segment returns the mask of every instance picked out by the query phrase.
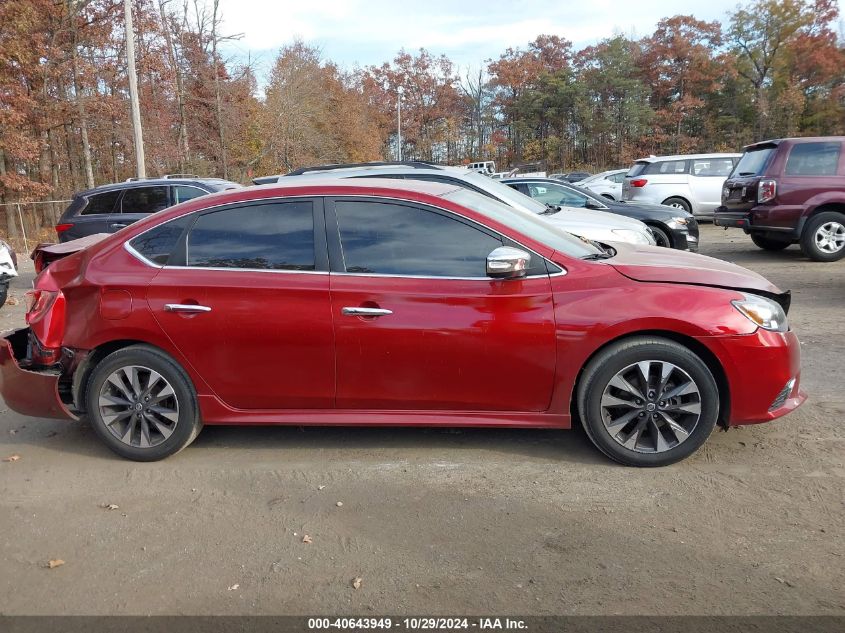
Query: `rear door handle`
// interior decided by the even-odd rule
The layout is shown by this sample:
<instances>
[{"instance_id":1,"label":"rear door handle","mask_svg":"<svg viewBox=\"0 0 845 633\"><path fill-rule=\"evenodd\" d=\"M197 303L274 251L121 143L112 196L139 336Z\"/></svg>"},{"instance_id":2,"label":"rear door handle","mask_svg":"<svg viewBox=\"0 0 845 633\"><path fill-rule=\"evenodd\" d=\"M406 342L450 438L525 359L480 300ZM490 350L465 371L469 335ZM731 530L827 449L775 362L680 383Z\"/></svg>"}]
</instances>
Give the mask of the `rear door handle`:
<instances>
[{"instance_id":1,"label":"rear door handle","mask_svg":"<svg viewBox=\"0 0 845 633\"><path fill-rule=\"evenodd\" d=\"M194 304L164 304L164 310L168 312L191 313L206 313L211 311L212 307Z\"/></svg>"},{"instance_id":2,"label":"rear door handle","mask_svg":"<svg viewBox=\"0 0 845 633\"><path fill-rule=\"evenodd\" d=\"M342 307L342 314L348 316L375 317L387 316L393 314L392 310L377 308L355 307Z\"/></svg>"}]
</instances>

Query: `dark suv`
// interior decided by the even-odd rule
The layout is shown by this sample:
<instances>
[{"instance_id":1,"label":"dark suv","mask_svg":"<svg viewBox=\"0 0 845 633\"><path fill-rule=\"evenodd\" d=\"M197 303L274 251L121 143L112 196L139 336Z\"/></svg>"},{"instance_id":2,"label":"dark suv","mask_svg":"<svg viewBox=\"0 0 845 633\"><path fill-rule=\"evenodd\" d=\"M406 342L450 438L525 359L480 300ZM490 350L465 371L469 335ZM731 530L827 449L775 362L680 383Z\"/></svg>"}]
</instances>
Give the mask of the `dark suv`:
<instances>
[{"instance_id":1,"label":"dark suv","mask_svg":"<svg viewBox=\"0 0 845 633\"><path fill-rule=\"evenodd\" d=\"M845 256L845 137L808 137L765 141L746 147L740 160L725 183L722 193L722 205L716 210L714 222L717 226L742 228L759 248L770 250L781 250L794 243L799 243L804 254L814 261L836 261Z\"/></svg>"},{"instance_id":2,"label":"dark suv","mask_svg":"<svg viewBox=\"0 0 845 633\"><path fill-rule=\"evenodd\" d=\"M212 193L242 187L237 183L220 179L183 176L166 176L161 178L137 180L133 179L125 182L106 185L77 193L55 226L59 242L65 242L98 233L112 233L153 213L182 202Z\"/></svg>"}]
</instances>

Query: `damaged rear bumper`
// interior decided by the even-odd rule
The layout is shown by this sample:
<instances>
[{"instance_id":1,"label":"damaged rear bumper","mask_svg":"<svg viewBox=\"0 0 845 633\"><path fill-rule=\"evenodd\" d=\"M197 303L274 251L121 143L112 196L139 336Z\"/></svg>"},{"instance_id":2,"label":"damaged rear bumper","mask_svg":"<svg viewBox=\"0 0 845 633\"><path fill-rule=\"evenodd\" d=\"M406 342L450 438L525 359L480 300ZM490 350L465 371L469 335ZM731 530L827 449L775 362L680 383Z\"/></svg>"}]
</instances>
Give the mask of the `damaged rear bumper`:
<instances>
[{"instance_id":1,"label":"damaged rear bumper","mask_svg":"<svg viewBox=\"0 0 845 633\"><path fill-rule=\"evenodd\" d=\"M22 328L2 334L0 338L0 393L9 408L21 414L34 417L61 419L78 419L62 400L58 389L62 370L49 368L30 369L26 368L29 346L29 328Z\"/></svg>"}]
</instances>

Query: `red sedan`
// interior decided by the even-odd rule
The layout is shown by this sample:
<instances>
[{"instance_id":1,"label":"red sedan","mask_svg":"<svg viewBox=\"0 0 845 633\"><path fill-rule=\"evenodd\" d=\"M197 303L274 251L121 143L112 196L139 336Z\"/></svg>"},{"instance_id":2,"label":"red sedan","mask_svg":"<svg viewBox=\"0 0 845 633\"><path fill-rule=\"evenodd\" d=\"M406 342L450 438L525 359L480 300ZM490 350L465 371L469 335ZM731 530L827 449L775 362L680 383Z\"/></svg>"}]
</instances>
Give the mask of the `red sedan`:
<instances>
[{"instance_id":1,"label":"red sedan","mask_svg":"<svg viewBox=\"0 0 845 633\"><path fill-rule=\"evenodd\" d=\"M468 190L435 183L379 180L325 181L248 188L199 198L151 216L51 264L37 277L26 316L30 327L6 334L0 349L0 390L10 409L37 417L73 418L84 414L109 448L132 460L159 460L188 446L204 424L395 425L568 428L577 416L600 451L622 464L660 466L685 458L702 445L717 423L725 427L774 420L801 405L799 343L786 321L789 297L756 273L708 257L646 246L588 244L539 219Z\"/></svg>"}]
</instances>

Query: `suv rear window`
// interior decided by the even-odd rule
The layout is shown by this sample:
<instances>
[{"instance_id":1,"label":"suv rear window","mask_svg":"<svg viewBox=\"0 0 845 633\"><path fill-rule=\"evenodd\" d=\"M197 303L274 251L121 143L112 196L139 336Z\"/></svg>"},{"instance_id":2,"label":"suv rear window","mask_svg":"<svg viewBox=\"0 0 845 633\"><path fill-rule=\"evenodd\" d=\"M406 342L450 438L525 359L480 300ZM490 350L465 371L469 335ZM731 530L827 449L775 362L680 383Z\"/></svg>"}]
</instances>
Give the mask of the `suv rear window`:
<instances>
[{"instance_id":1,"label":"suv rear window","mask_svg":"<svg viewBox=\"0 0 845 633\"><path fill-rule=\"evenodd\" d=\"M838 142L809 142L794 145L791 150L785 168L785 175L808 176L827 176L836 175L842 145Z\"/></svg>"},{"instance_id":2,"label":"suv rear window","mask_svg":"<svg viewBox=\"0 0 845 633\"><path fill-rule=\"evenodd\" d=\"M749 176L758 176L762 175L769 161L769 159L776 151L775 145L746 151L742 156L730 176L738 176L742 177Z\"/></svg>"},{"instance_id":3,"label":"suv rear window","mask_svg":"<svg viewBox=\"0 0 845 633\"><path fill-rule=\"evenodd\" d=\"M643 161L639 162L635 162L626 175L628 177L634 177L638 176L643 173L650 163Z\"/></svg>"},{"instance_id":4,"label":"suv rear window","mask_svg":"<svg viewBox=\"0 0 845 633\"><path fill-rule=\"evenodd\" d=\"M120 190L116 190L92 195L88 197L88 203L80 214L84 215L105 214L112 214L116 202L121 192Z\"/></svg>"}]
</instances>

